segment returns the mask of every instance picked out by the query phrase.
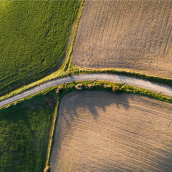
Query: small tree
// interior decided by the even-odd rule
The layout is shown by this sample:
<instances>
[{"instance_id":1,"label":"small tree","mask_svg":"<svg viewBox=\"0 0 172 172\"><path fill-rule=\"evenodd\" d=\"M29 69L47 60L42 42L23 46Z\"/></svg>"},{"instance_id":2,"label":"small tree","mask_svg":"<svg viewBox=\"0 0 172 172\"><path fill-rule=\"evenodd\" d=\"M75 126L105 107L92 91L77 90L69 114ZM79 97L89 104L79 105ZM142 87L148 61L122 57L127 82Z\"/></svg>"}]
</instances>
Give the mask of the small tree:
<instances>
[{"instance_id":1,"label":"small tree","mask_svg":"<svg viewBox=\"0 0 172 172\"><path fill-rule=\"evenodd\" d=\"M93 85L92 84L88 84L88 88L91 89L93 88Z\"/></svg>"},{"instance_id":2,"label":"small tree","mask_svg":"<svg viewBox=\"0 0 172 172\"><path fill-rule=\"evenodd\" d=\"M114 86L112 89L113 92L116 93L121 92L122 91L120 87L118 86Z\"/></svg>"},{"instance_id":3,"label":"small tree","mask_svg":"<svg viewBox=\"0 0 172 172\"><path fill-rule=\"evenodd\" d=\"M44 172L50 172L50 166L47 166L44 170Z\"/></svg>"},{"instance_id":4,"label":"small tree","mask_svg":"<svg viewBox=\"0 0 172 172\"><path fill-rule=\"evenodd\" d=\"M82 84L78 84L74 87L78 90L82 90L83 89L83 85Z\"/></svg>"}]
</instances>

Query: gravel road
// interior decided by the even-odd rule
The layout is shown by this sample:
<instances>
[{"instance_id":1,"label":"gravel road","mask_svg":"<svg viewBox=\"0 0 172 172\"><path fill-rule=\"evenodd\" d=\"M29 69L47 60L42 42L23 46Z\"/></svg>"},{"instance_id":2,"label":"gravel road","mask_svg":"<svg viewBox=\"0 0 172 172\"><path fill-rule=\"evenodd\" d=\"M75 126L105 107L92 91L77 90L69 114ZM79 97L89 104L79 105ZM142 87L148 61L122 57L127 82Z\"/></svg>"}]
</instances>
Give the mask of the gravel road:
<instances>
[{"instance_id":1,"label":"gravel road","mask_svg":"<svg viewBox=\"0 0 172 172\"><path fill-rule=\"evenodd\" d=\"M64 83L77 81L92 80L100 80L117 82L124 83L135 86L150 90L167 96L172 97L172 88L168 86L161 84L155 83L148 81L143 80L130 77L112 74L83 74L79 75L75 75L53 80L37 86L29 90L23 92L7 99L0 102L0 107L6 105L15 101L31 95L48 88L56 85Z\"/></svg>"}]
</instances>

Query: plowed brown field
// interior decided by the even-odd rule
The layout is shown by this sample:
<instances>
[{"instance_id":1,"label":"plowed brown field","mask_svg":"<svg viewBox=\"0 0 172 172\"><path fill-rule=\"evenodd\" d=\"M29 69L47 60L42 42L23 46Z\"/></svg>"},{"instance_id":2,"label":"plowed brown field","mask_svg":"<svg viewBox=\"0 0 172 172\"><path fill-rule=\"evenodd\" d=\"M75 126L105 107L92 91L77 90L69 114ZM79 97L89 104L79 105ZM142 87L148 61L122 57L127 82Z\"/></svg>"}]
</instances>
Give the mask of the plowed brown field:
<instances>
[{"instance_id":1,"label":"plowed brown field","mask_svg":"<svg viewBox=\"0 0 172 172\"><path fill-rule=\"evenodd\" d=\"M81 92L73 92L65 96L61 102L56 129L55 138L51 158L51 172L65 172L69 171L73 172L94 171L102 172L109 171L171 171L172 167L172 112L172 104L167 103L144 97L126 94L114 94L106 92L96 91L85 91Z\"/></svg>"},{"instance_id":2,"label":"plowed brown field","mask_svg":"<svg viewBox=\"0 0 172 172\"><path fill-rule=\"evenodd\" d=\"M92 1L87 0L85 4L73 52L73 63L78 66L90 68L117 68L128 69L147 74L172 78L172 0L159 0L151 1L147 0L121 1L112 1L108 0Z\"/></svg>"}]
</instances>

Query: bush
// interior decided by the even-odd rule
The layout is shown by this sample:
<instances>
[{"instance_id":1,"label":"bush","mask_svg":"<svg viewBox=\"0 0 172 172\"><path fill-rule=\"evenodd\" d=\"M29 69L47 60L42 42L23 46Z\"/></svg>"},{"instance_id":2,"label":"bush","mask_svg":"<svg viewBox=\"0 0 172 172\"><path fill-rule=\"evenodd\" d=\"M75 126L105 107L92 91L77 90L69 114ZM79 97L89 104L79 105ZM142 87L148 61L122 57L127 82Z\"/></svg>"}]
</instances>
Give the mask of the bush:
<instances>
[{"instance_id":1,"label":"bush","mask_svg":"<svg viewBox=\"0 0 172 172\"><path fill-rule=\"evenodd\" d=\"M50 172L50 166L47 166L44 170L44 172Z\"/></svg>"},{"instance_id":2,"label":"bush","mask_svg":"<svg viewBox=\"0 0 172 172\"><path fill-rule=\"evenodd\" d=\"M83 89L83 85L82 84L78 84L74 87L78 90L82 90Z\"/></svg>"},{"instance_id":3,"label":"bush","mask_svg":"<svg viewBox=\"0 0 172 172\"><path fill-rule=\"evenodd\" d=\"M118 93L122 91L122 89L118 86L114 86L112 89L112 90L114 93Z\"/></svg>"},{"instance_id":4,"label":"bush","mask_svg":"<svg viewBox=\"0 0 172 172\"><path fill-rule=\"evenodd\" d=\"M60 93L60 89L57 89L56 92L57 94Z\"/></svg>"},{"instance_id":5,"label":"bush","mask_svg":"<svg viewBox=\"0 0 172 172\"><path fill-rule=\"evenodd\" d=\"M113 87L110 85L104 85L104 88L111 89Z\"/></svg>"},{"instance_id":6,"label":"bush","mask_svg":"<svg viewBox=\"0 0 172 172\"><path fill-rule=\"evenodd\" d=\"M91 89L93 88L93 85L92 84L88 84L88 88Z\"/></svg>"}]
</instances>

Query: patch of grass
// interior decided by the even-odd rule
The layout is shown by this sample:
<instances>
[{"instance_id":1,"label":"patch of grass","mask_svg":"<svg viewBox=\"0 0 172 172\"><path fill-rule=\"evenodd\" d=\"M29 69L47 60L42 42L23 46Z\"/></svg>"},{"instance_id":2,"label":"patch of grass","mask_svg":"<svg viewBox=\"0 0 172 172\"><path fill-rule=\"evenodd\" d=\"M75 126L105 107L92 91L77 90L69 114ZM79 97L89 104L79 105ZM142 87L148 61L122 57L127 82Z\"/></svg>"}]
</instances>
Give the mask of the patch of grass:
<instances>
[{"instance_id":1,"label":"patch of grass","mask_svg":"<svg viewBox=\"0 0 172 172\"><path fill-rule=\"evenodd\" d=\"M26 100L14 106L9 107L8 109L4 109L0 110L0 168L2 172L12 171L16 172L32 172L30 171L39 172L44 170L45 164L47 156L47 148L49 140L49 134L51 125L51 121L53 119L55 112L56 101L56 97L51 91L45 95L38 95L29 100Z\"/></svg>"},{"instance_id":2,"label":"patch of grass","mask_svg":"<svg viewBox=\"0 0 172 172\"><path fill-rule=\"evenodd\" d=\"M58 65L67 52L66 46L70 35L72 25L77 15L80 4L80 1L0 1L0 8L0 53L1 54L0 61L0 95L3 95L22 86L39 79L43 77L53 71L57 69Z\"/></svg>"},{"instance_id":3,"label":"patch of grass","mask_svg":"<svg viewBox=\"0 0 172 172\"><path fill-rule=\"evenodd\" d=\"M59 98L59 96L57 96L57 101L54 114L53 114L51 126L49 137L47 152L47 154L45 164L45 169L47 166L47 169L49 165L50 167L50 157L52 149L54 138L55 131L56 125L57 116L59 108L60 103Z\"/></svg>"}]
</instances>

